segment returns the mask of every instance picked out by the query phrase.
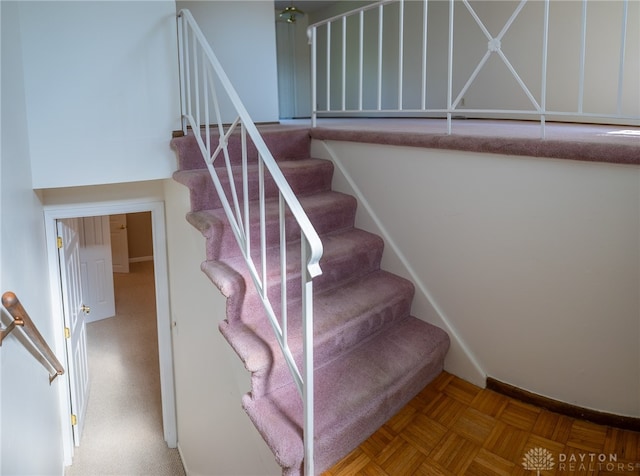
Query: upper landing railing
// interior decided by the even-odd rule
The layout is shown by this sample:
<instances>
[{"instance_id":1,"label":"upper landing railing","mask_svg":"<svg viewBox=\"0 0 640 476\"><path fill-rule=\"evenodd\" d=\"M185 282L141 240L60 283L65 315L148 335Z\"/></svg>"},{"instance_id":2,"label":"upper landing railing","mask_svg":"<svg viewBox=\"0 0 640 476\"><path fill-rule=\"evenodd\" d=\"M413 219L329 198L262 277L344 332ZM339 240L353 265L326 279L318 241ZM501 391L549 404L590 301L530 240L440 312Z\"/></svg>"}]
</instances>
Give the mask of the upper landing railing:
<instances>
[{"instance_id":1,"label":"upper landing railing","mask_svg":"<svg viewBox=\"0 0 640 476\"><path fill-rule=\"evenodd\" d=\"M311 46L312 84L312 125L318 116L356 116L446 117L448 133L454 117L537 119L541 122L543 137L545 120L616 123L640 126L640 3L628 0L590 1L531 0L490 2L463 0L384 0L311 25L307 30Z\"/></svg>"},{"instance_id":2,"label":"upper landing railing","mask_svg":"<svg viewBox=\"0 0 640 476\"><path fill-rule=\"evenodd\" d=\"M180 10L178 17L179 58L183 131L187 135L189 126L197 142L249 271L286 361L302 398L304 411L303 426L305 456L304 460L305 474L314 475L313 439L314 435L313 418L313 328L312 279L321 274L319 263L323 250L320 239L286 180L205 37L188 10ZM285 219L287 215L293 216L300 230L300 255L298 267L301 271L301 279L303 346L302 370L297 366L288 343L287 286L287 271L295 253L287 253L287 233ZM270 178L278 187L279 248L278 270L268 270L265 181ZM247 135L258 151L259 200L250 199L248 171ZM228 139L237 129L241 130L242 170L234 173L228 149ZM221 100L229 102L237 117L225 131L220 106ZM270 283L267 276L278 276L279 305L272 305L273 296L269 295ZM259 221L259 240L252 241L250 215ZM229 194L225 189L218 174L227 175ZM210 125L211 120L216 124L212 132ZM259 241L255 252L251 246ZM211 132L218 133L213 140ZM242 183L236 188L236 182Z\"/></svg>"}]
</instances>

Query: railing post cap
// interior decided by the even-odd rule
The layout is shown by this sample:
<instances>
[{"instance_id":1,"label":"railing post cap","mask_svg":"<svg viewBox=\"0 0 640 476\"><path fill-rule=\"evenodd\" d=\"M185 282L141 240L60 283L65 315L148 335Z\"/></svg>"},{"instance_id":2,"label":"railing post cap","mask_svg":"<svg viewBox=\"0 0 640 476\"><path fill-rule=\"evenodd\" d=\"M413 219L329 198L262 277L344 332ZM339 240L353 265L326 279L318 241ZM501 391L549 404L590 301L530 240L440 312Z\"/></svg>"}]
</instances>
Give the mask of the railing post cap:
<instances>
[{"instance_id":1,"label":"railing post cap","mask_svg":"<svg viewBox=\"0 0 640 476\"><path fill-rule=\"evenodd\" d=\"M13 306L19 302L17 297L16 294L10 291L6 291L2 296L2 304L6 307L8 307Z\"/></svg>"}]
</instances>

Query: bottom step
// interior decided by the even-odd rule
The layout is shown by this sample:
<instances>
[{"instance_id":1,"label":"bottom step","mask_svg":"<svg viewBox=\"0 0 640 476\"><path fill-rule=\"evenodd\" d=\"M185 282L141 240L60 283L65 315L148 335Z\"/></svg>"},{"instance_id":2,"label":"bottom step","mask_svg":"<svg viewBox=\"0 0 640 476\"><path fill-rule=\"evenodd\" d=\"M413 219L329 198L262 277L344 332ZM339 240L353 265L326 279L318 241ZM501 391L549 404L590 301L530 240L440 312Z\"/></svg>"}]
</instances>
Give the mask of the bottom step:
<instances>
[{"instance_id":1,"label":"bottom step","mask_svg":"<svg viewBox=\"0 0 640 476\"><path fill-rule=\"evenodd\" d=\"M378 334L315 372L315 474L326 470L345 456L365 440L404 406L442 371L443 361L449 346L449 338L443 330L413 317L408 317L389 329ZM294 383L256 400L249 393L242 398L244 408L274 454L285 475L301 475L304 455L302 435L302 402Z\"/></svg>"}]
</instances>

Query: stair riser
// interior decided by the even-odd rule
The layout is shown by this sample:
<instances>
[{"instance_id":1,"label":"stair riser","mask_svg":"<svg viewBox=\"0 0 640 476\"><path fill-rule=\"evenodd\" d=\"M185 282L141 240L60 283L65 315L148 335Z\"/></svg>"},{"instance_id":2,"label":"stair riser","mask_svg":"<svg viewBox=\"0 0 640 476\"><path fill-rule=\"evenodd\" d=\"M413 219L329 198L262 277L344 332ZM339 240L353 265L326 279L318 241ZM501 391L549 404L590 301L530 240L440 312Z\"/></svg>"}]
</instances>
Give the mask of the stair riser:
<instances>
[{"instance_id":1,"label":"stair riser","mask_svg":"<svg viewBox=\"0 0 640 476\"><path fill-rule=\"evenodd\" d=\"M370 337L390 326L409 315L413 294L400 289L392 301L388 301L367 313L349 317L349 322L340 328L340 332L322 335L314 338L314 359L315 367L319 368L340 357L365 341ZM270 366L260 369L252 374L252 392L254 398L268 394L292 383L292 378L289 372L288 367L281 353L275 353ZM290 322L297 324L289 329L289 345L298 364L302 365L302 338L299 326L299 311L292 310L290 314Z\"/></svg>"},{"instance_id":2,"label":"stair riser","mask_svg":"<svg viewBox=\"0 0 640 476\"><path fill-rule=\"evenodd\" d=\"M325 293L342 286L347 282L361 278L374 271L379 269L383 251L382 243L377 246L363 247L352 252L347 255L342 254L321 260L321 268L327 271L313 281L314 294ZM291 263L295 263L294 267L288 266L286 292L288 300L295 302L300 300L302 291L301 271L299 267L300 259L300 253L290 252L288 256ZM268 283L268 289L267 294L274 307L280 309L281 295L281 279L279 269L279 250L274 250L274 259L269 262ZM260 305L260 299L255 291L252 281L248 273L243 272L243 278L246 284L247 293L243 300L243 306L252 309ZM255 262L256 269L261 269L261 263L258 257ZM244 317L247 312L240 311ZM262 318L250 319L256 321ZM232 266L242 266L240 264Z\"/></svg>"},{"instance_id":3,"label":"stair riser","mask_svg":"<svg viewBox=\"0 0 640 476\"><path fill-rule=\"evenodd\" d=\"M366 285L349 284L326 292L314 292L314 338L316 366L321 366L339 356L409 314L414 293L414 288L410 281L377 270L362 278ZM260 356L241 355L249 370L254 372L252 391L256 396L272 391L292 381L280 352L260 300L251 286L247 286L247 296L241 307L238 321L230 321L228 327L249 328L265 346ZM301 304L298 300L289 302L287 314L288 322L289 345L294 356L300 356L302 352L301 317ZM278 286L274 286L271 302L273 308L281 323L281 301ZM299 281L295 279L292 285L299 289ZM231 333L229 337L232 341L239 338ZM254 334L246 337L253 340Z\"/></svg>"},{"instance_id":4,"label":"stair riser","mask_svg":"<svg viewBox=\"0 0 640 476\"><path fill-rule=\"evenodd\" d=\"M422 368L409 378L405 378L401 385L397 385L394 389L375 410L368 412L366 418L362 418L357 426L352 426L341 431L339 440L325 440L315 448L316 457L314 462L317 475L329 469L339 461L343 455L347 455L361 444L395 415L443 371L444 354L442 356ZM304 472L301 464L299 474L303 476Z\"/></svg>"},{"instance_id":5,"label":"stair riser","mask_svg":"<svg viewBox=\"0 0 640 476\"><path fill-rule=\"evenodd\" d=\"M314 280L314 292L316 297L333 289L340 288L335 292L344 293L345 283L353 281L379 269L383 248L383 242L378 236L361 231L353 230L345 233L324 236L325 252L320 264L325 273ZM243 258L235 258L224 261L210 260L203 263L202 270L227 298L227 320L234 324L233 319L244 319L255 328L266 327L264 334L268 341L272 332L266 320L261 322L263 308L247 269ZM295 264L288 267L287 274L288 282L287 286L288 298L293 301L299 300L301 295L300 252L300 243L291 243L287 252L290 261ZM279 250L274 250L269 256L267 281L270 289L268 293L272 300L274 309L279 313L280 305L280 286ZM265 344L264 352L254 359L258 361L272 354ZM248 369L256 370L262 367L245 362ZM250 359L250 356L242 354L241 350L236 349L243 361ZM230 341L244 338L230 335ZM260 261L257 257L256 264L257 269L261 269ZM237 347L236 343L230 342L233 347Z\"/></svg>"},{"instance_id":6,"label":"stair riser","mask_svg":"<svg viewBox=\"0 0 640 476\"><path fill-rule=\"evenodd\" d=\"M318 475L354 449L394 415L442 371L444 357L449 347L449 339L443 331L411 317L406 317L388 334L376 337L354 350L352 359L334 361L315 372L315 469ZM287 386L261 399L253 398L253 394L247 394L243 399L243 406L267 443L272 447L280 463L285 469L283 474L302 475L302 441L295 447L291 442L300 437L302 425L302 405L294 386ZM272 414L276 419L272 421L265 417Z\"/></svg>"},{"instance_id":7,"label":"stair riser","mask_svg":"<svg viewBox=\"0 0 640 476\"><path fill-rule=\"evenodd\" d=\"M309 218L316 231L321 235L326 234L353 227L355 219L355 203L347 199L337 203L333 203L329 206L307 211ZM206 238L207 259L212 260L242 256L240 249L232 230L222 212L218 212L216 220L212 221L208 229L203 232ZM277 247L280 239L280 226L277 215L271 214L265 224L265 237L268 248ZM285 219L286 242L295 242L300 240L300 229L296 220L288 213ZM255 250L260 249L260 224L258 220L252 218L250 229L250 240L251 248ZM252 216L258 214L258 210L251 209Z\"/></svg>"},{"instance_id":8,"label":"stair riser","mask_svg":"<svg viewBox=\"0 0 640 476\"><path fill-rule=\"evenodd\" d=\"M338 314L348 312L327 310L327 301L339 301L350 295L353 302L361 302L370 289L382 300L379 304L369 303L367 295L367 310L377 307L380 314L384 313L383 307L394 307L404 298L404 309L391 309L391 318L383 319L378 325L370 322L364 326L371 332L375 332L375 327L408 313L413 293L413 286L406 280L388 278L383 281L379 278L357 292L348 291L353 283L379 269L384 243L375 235L360 231L325 236L325 253L320 265L327 271L314 281L314 288L317 332L328 327L322 324L323 316L329 313ZM260 371L273 364L271 356L280 354L273 333L243 259L238 258L224 262L210 261L203 264L203 270L228 298L227 305L228 322L221 326L222 333L226 336L249 370L255 372L254 381L259 382L262 377ZM290 334L293 338L291 344L294 353L299 352L301 279L299 267L300 245L292 244L286 255L296 264L288 270L287 296L290 301L289 312ZM269 273L267 279L272 307L279 317L281 306L279 252L275 250L269 257L268 269L276 271ZM323 353L335 357L340 350L337 346ZM252 328L251 335L245 336L238 328L245 329L248 324ZM348 323L357 335L357 318ZM338 341L350 342L345 333ZM318 335L318 342L323 342L329 338ZM252 350L251 355L243 353L244 348ZM245 339L250 340L252 344L239 342ZM256 383L255 391L264 385ZM262 269L258 258L256 268ZM263 351L256 351L259 343ZM237 332L229 332L235 326Z\"/></svg>"},{"instance_id":9,"label":"stair riser","mask_svg":"<svg viewBox=\"0 0 640 476\"><path fill-rule=\"evenodd\" d=\"M330 162L324 161L313 166L305 167L283 168L282 172L293 191L297 196L317 193L330 190L333 171L333 167ZM191 210L196 211L221 208L222 203L207 169L199 172L195 171L189 171L188 175L177 173L174 178L188 187L190 191ZM257 165L251 165L248 171L248 195L249 201L256 201L259 197L259 183ZM264 194L266 198L278 198L278 190L274 181L269 174L265 172ZM218 176L226 197L232 204L230 181L226 169L218 169ZM240 204L244 200L243 185L241 172L237 167L234 171L234 185Z\"/></svg>"},{"instance_id":10,"label":"stair riser","mask_svg":"<svg viewBox=\"0 0 640 476\"><path fill-rule=\"evenodd\" d=\"M311 140L307 129L300 129L295 131L275 132L262 136L272 155L278 160L286 160L299 159L308 157ZM176 138L171 141L172 148L177 152L179 169L183 170L202 169L205 165L196 139L189 135L184 137ZM242 160L242 154L241 139L239 133L234 133L229 137L227 146L230 162L233 166L240 164ZM247 157L249 162L257 160L257 149L247 136ZM219 144L218 133L211 133L212 153ZM215 160L224 163L224 156L222 152Z\"/></svg>"},{"instance_id":11,"label":"stair riser","mask_svg":"<svg viewBox=\"0 0 640 476\"><path fill-rule=\"evenodd\" d=\"M265 388L266 384L260 383L262 371L273 364L272 355L279 355L278 349L271 326L268 322L262 303L255 290L251 279L245 271L243 275L232 270L221 271L215 261L203 264L203 270L229 299L227 303L227 322L221 326L222 333L226 336L249 370L257 373L253 376L256 385L252 391L260 393L259 388ZM320 359L333 358L347 346L359 341L367 332L375 332L377 328L408 314L413 296L413 286L404 280L399 282L389 282L384 291L379 294L383 302L370 304L371 317L376 313L379 317L360 325L357 317L349 322L348 330L336 339L318 335L318 343L328 341L330 346L323 350L318 350L317 354ZM331 311L322 310L327 305L322 303L332 299L333 294L341 291L331 291L373 272L379 268L382 251L381 246L362 247L355 253L350 254L358 266L346 262L343 255L338 256L336 260L326 261L321 264L326 268L332 270L332 279L314 281L316 328L321 328L320 324L324 314ZM288 312L292 350L297 354L300 348L300 315L301 281L299 272L288 273L287 296L290 301ZM268 277L270 302L277 316L281 316L281 298L279 276ZM238 331L250 325L252 335L246 336ZM221 281L221 273L231 277ZM245 339L251 340L251 344L238 342ZM251 353L242 353L244 348L251 349ZM260 343L261 351L257 350L256 342ZM236 262L232 267L236 268L242 264ZM237 332L230 332L234 327ZM277 371L281 377L284 373ZM352 334L357 337L348 338Z\"/></svg>"}]
</instances>

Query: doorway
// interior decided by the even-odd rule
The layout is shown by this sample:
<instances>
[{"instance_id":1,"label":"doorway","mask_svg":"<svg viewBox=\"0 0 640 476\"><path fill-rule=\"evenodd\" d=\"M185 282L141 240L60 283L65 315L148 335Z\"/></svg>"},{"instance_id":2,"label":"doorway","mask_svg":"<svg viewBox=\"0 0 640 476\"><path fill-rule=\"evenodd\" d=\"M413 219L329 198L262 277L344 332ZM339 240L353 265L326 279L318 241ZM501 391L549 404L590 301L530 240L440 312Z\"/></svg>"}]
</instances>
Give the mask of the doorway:
<instances>
[{"instance_id":1,"label":"doorway","mask_svg":"<svg viewBox=\"0 0 640 476\"><path fill-rule=\"evenodd\" d=\"M306 34L306 17L302 22L290 23L278 20L275 21L276 31L277 67L278 85L279 119L311 118L311 86L309 49L307 44L308 40Z\"/></svg>"},{"instance_id":2,"label":"doorway","mask_svg":"<svg viewBox=\"0 0 640 476\"><path fill-rule=\"evenodd\" d=\"M80 267L78 272L82 293L83 305L88 311L84 317L85 322L89 323L116 316L114 276L129 272L131 262L153 261L153 239L150 211L105 216L87 217L77 217L73 219L59 220L60 228L66 229L70 226L77 227L78 252ZM63 249L68 247L66 240L62 239ZM70 220L76 220L73 226ZM60 237L61 232L59 228L58 232Z\"/></svg>"},{"instance_id":3,"label":"doorway","mask_svg":"<svg viewBox=\"0 0 640 476\"><path fill-rule=\"evenodd\" d=\"M85 206L80 205L60 206L53 208L45 207L45 233L47 241L47 250L51 288L50 292L54 314L53 323L56 328L64 329L64 318L56 234L56 222L63 219L145 212L150 212L152 229L154 275L160 380L163 428L164 440L170 448L176 448L177 442L174 384L172 364L171 330L169 308L168 273L164 211L164 205L162 201L142 202L136 200L130 202L124 201L96 203ZM71 405L69 383L71 376L67 373L62 376L63 380L58 387L60 394L60 410L63 438L64 462L67 466L71 464L74 450L72 424L70 416ZM65 355L64 332L58 332L54 344L57 355Z\"/></svg>"}]
</instances>

